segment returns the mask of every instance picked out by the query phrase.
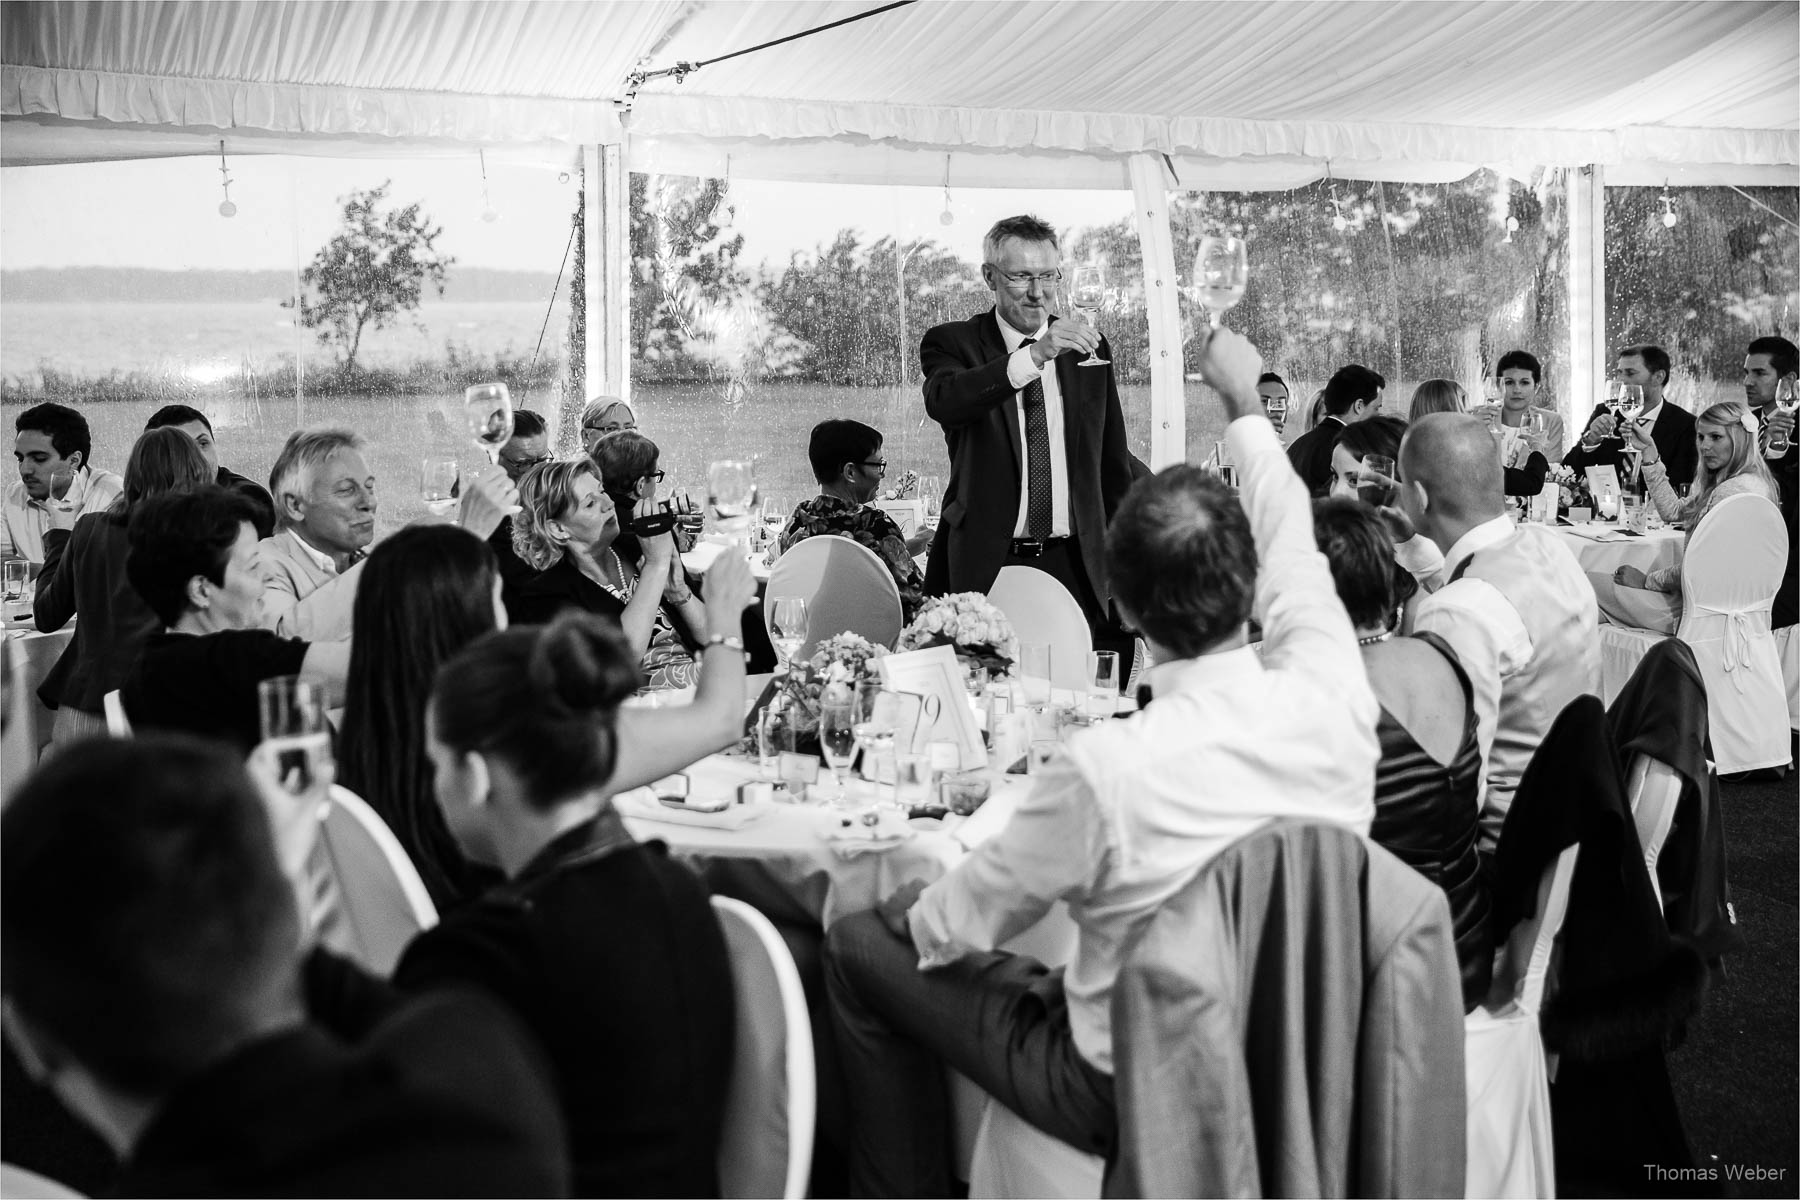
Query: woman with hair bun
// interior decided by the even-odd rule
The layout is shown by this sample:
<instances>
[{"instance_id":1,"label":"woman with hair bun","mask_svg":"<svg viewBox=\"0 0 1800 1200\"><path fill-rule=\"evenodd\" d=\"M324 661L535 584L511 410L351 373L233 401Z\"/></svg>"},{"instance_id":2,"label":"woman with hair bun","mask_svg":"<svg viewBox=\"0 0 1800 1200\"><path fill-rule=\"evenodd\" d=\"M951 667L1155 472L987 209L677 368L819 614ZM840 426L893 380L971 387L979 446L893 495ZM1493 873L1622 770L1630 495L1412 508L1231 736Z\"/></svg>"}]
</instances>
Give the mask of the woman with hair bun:
<instances>
[{"instance_id":1,"label":"woman with hair bun","mask_svg":"<svg viewBox=\"0 0 1800 1200\"><path fill-rule=\"evenodd\" d=\"M496 866L507 881L414 939L395 970L394 984L404 990L476 984L508 1003L539 1038L556 1080L568 1132L575 1196L718 1196L716 1157L732 1054L733 998L725 947L703 883L660 844L635 842L610 802L612 783L621 766L620 704L639 686L637 662L616 625L589 614L566 613L546 627L512 629L483 636L438 669L425 717L427 749L445 822L469 858ZM741 648L715 643L706 654L741 658Z\"/></svg>"}]
</instances>

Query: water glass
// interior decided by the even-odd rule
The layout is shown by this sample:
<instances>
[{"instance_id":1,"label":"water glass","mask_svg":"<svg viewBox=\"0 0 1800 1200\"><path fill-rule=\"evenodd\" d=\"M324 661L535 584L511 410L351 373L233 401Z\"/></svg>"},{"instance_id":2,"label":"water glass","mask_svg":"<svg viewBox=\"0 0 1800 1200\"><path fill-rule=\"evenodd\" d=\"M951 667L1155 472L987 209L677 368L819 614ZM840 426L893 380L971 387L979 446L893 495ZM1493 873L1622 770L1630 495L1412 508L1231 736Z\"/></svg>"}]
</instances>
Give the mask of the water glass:
<instances>
[{"instance_id":1,"label":"water glass","mask_svg":"<svg viewBox=\"0 0 1800 1200\"><path fill-rule=\"evenodd\" d=\"M22 558L8 558L0 568L3 572L3 598L7 601L20 601L24 599L29 579L29 562Z\"/></svg>"},{"instance_id":2,"label":"water glass","mask_svg":"<svg viewBox=\"0 0 1800 1200\"><path fill-rule=\"evenodd\" d=\"M1359 467L1358 495L1364 502L1378 508L1392 506L1395 500L1397 469L1394 459L1387 456L1368 454L1361 459Z\"/></svg>"},{"instance_id":3,"label":"water glass","mask_svg":"<svg viewBox=\"0 0 1800 1200\"><path fill-rule=\"evenodd\" d=\"M1052 662L1052 649L1048 643L1021 643L1015 674L1017 683L1023 694L1018 699L1027 707L1048 704L1051 696Z\"/></svg>"},{"instance_id":4,"label":"water glass","mask_svg":"<svg viewBox=\"0 0 1800 1200\"><path fill-rule=\"evenodd\" d=\"M1624 527L1643 533L1644 505L1642 498L1634 493L1627 492L1620 497L1621 509L1621 523Z\"/></svg>"},{"instance_id":5,"label":"water glass","mask_svg":"<svg viewBox=\"0 0 1800 1200\"><path fill-rule=\"evenodd\" d=\"M425 456L421 461L421 496L428 511L436 516L446 516L455 508L458 501L459 468L456 457L445 455Z\"/></svg>"},{"instance_id":6,"label":"water glass","mask_svg":"<svg viewBox=\"0 0 1800 1200\"><path fill-rule=\"evenodd\" d=\"M757 720L757 738L759 765L763 778L772 781L779 778L779 768L782 756L795 751L795 733L792 722L793 713L778 693L765 708Z\"/></svg>"},{"instance_id":7,"label":"water glass","mask_svg":"<svg viewBox=\"0 0 1800 1200\"><path fill-rule=\"evenodd\" d=\"M1087 674L1089 682L1087 705L1088 715L1096 717L1109 717L1115 714L1121 682L1119 654L1113 651L1094 651L1089 653Z\"/></svg>"},{"instance_id":8,"label":"water glass","mask_svg":"<svg viewBox=\"0 0 1800 1200\"><path fill-rule=\"evenodd\" d=\"M896 754L894 780L896 805L904 810L928 806L935 791L935 772L929 755L925 753L902 752Z\"/></svg>"},{"instance_id":9,"label":"water glass","mask_svg":"<svg viewBox=\"0 0 1800 1200\"><path fill-rule=\"evenodd\" d=\"M256 689L262 740L273 761L278 781L293 795L325 794L335 776L324 690L318 683L296 676L283 676L262 680Z\"/></svg>"}]
</instances>

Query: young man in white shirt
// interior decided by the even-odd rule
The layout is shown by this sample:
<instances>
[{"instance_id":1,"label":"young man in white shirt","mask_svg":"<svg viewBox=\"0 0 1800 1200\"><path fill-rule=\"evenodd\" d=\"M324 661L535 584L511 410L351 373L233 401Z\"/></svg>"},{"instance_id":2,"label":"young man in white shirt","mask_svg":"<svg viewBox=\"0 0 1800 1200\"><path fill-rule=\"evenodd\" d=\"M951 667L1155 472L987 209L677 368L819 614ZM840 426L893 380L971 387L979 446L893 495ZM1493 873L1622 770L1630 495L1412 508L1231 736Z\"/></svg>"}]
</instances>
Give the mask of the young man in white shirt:
<instances>
[{"instance_id":1,"label":"young man in white shirt","mask_svg":"<svg viewBox=\"0 0 1800 1200\"><path fill-rule=\"evenodd\" d=\"M85 418L74 409L55 403L43 403L23 411L16 420L15 456L20 480L7 489L0 510L0 558L23 558L40 565L44 562L43 534L52 528L72 528L78 516L107 510L123 491L123 481L117 474L91 467L91 434Z\"/></svg>"},{"instance_id":2,"label":"young man in white shirt","mask_svg":"<svg viewBox=\"0 0 1800 1200\"><path fill-rule=\"evenodd\" d=\"M1484 763L1480 845L1491 854L1521 774L1553 721L1572 699L1599 691L1598 611L1593 589L1571 551L1545 525L1513 525L1504 512L1501 466L1485 422L1471 414L1433 413L1413 422L1401 447L1399 506L1420 534L1444 553L1439 587L1421 601L1414 618L1414 631L1439 633L1451 645L1471 680Z\"/></svg>"},{"instance_id":3,"label":"young man in white shirt","mask_svg":"<svg viewBox=\"0 0 1800 1200\"><path fill-rule=\"evenodd\" d=\"M1139 715L1078 733L1044 771L1007 826L931 887L907 884L877 910L842 919L827 934L827 981L849 1102L851 1191L857 1195L946 1195L951 1185L943 1066L958 1070L1034 1124L1084 1151L1106 1155L1116 1139L1109 1001L1129 938L1226 846L1276 817L1334 821L1366 834L1372 817L1377 708L1363 671L1354 633L1313 539L1310 500L1264 415L1256 388L1261 362L1253 346L1230 330L1215 330L1202 356L1202 370L1220 392L1232 421L1226 437L1242 476L1242 503L1196 467L1176 466L1132 486L1108 530L1106 568L1119 609L1153 647L1152 700ZM1028 958L993 952L1062 900L1080 932L1066 977ZM1260 656L1247 643L1246 623L1254 610L1266 632Z\"/></svg>"}]
</instances>

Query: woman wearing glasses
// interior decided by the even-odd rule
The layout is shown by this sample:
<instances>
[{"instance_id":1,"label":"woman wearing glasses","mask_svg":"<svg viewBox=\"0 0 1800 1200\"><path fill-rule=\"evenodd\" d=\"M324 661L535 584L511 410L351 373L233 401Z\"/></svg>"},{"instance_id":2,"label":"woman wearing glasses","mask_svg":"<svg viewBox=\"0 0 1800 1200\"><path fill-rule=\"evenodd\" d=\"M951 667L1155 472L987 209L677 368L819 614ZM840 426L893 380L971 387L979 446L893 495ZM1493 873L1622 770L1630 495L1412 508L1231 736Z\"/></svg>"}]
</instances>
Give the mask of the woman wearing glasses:
<instances>
[{"instance_id":1,"label":"woman wearing glasses","mask_svg":"<svg viewBox=\"0 0 1800 1200\"><path fill-rule=\"evenodd\" d=\"M884 511L870 506L886 472L882 434L871 426L849 419L831 419L816 425L809 442L809 459L820 487L820 495L797 504L779 542L782 553L806 538L829 533L848 537L876 553L886 564L898 587L905 620L910 621L923 599L923 576L897 523Z\"/></svg>"},{"instance_id":2,"label":"woman wearing glasses","mask_svg":"<svg viewBox=\"0 0 1800 1200\"><path fill-rule=\"evenodd\" d=\"M592 454L597 442L606 435L624 430L635 430L637 426L634 410L619 397L603 396L588 402L582 413L581 430L584 452Z\"/></svg>"}]
</instances>

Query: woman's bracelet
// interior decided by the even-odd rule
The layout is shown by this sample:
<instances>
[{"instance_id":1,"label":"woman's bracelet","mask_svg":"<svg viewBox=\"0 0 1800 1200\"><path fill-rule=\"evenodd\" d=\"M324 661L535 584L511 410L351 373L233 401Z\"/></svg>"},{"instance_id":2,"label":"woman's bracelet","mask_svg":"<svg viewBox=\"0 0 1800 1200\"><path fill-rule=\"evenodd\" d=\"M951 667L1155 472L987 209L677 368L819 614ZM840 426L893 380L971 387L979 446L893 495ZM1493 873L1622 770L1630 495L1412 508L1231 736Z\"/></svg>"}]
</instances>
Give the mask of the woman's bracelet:
<instances>
[{"instance_id":1,"label":"woman's bracelet","mask_svg":"<svg viewBox=\"0 0 1800 1200\"><path fill-rule=\"evenodd\" d=\"M714 634L708 638L702 648L703 651L711 649L716 646L722 646L741 654L745 653L744 643L740 637L734 635Z\"/></svg>"}]
</instances>

